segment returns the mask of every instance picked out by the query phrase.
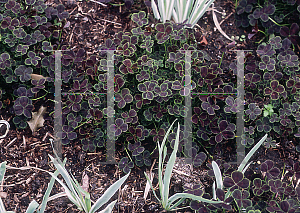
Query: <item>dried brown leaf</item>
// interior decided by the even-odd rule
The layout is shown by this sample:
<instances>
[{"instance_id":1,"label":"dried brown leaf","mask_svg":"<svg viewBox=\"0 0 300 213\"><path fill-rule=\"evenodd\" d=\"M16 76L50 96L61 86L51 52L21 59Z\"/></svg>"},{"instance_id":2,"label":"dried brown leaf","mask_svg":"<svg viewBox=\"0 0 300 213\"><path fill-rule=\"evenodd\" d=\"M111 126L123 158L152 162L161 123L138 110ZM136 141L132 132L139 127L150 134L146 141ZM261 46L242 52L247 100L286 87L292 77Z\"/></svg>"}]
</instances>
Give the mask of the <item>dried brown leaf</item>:
<instances>
[{"instance_id":1,"label":"dried brown leaf","mask_svg":"<svg viewBox=\"0 0 300 213\"><path fill-rule=\"evenodd\" d=\"M33 133L38 129L38 128L43 127L44 121L45 121L43 117L43 116L45 113L47 108L42 106L41 106L39 110L37 111L39 112L32 112L32 119L29 121L27 121L28 124Z\"/></svg>"}]
</instances>

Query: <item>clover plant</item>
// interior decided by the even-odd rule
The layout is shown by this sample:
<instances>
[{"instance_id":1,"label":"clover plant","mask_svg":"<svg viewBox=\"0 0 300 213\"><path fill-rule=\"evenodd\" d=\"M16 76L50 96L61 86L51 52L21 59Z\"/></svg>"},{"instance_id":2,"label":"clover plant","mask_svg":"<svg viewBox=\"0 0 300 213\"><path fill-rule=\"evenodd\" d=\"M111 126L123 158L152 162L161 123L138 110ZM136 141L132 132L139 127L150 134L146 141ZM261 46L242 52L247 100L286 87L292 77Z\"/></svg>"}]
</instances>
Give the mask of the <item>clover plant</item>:
<instances>
[{"instance_id":1,"label":"clover plant","mask_svg":"<svg viewBox=\"0 0 300 213\"><path fill-rule=\"evenodd\" d=\"M252 32L262 32L265 34L271 35L273 34L278 35L272 40L272 44L279 48L278 43L280 36L288 38L296 45L300 40L298 33L299 29L298 22L299 24L299 17L298 12L296 8L300 6L300 2L296 0L287 1L283 0L271 0L267 1L249 0L241 0L238 5L236 9L235 17L237 26L247 27L252 26L253 28ZM294 21L296 23L291 23L290 20ZM270 69L274 66L270 65Z\"/></svg>"},{"instance_id":2,"label":"clover plant","mask_svg":"<svg viewBox=\"0 0 300 213\"><path fill-rule=\"evenodd\" d=\"M286 140L292 140L294 135L298 135L299 119L299 99L297 95L299 88L299 58L292 49L292 41L288 38L277 37L270 38L268 42L260 44L257 48L256 54L258 55L258 60L254 58L254 55L247 57L245 61L245 114L245 127L249 129L251 125L253 129L253 122L256 124L255 129L259 132L266 132L270 133L272 139L278 142ZM242 144L252 144L253 140L259 135L246 133L243 137ZM267 56L272 63L270 65L265 64ZM236 69L232 64L229 68ZM192 120L196 121L196 117L194 116ZM270 143L265 146L270 148ZM272 64L272 68L267 67ZM226 110L229 111L226 105Z\"/></svg>"},{"instance_id":3,"label":"clover plant","mask_svg":"<svg viewBox=\"0 0 300 213\"><path fill-rule=\"evenodd\" d=\"M17 128L26 128L27 124L26 121L31 118L33 108L33 101L42 99L46 96L52 100L49 83L53 82L54 72L54 65L50 68L50 63L46 63L47 58L52 56L53 44L57 39L56 34L60 33L60 29L55 29L54 24L62 24L68 16L68 13L64 11L64 5L59 5L54 8L47 4L42 0L28 0L24 1L14 0L10 0L0 2L0 8L5 9L0 11L0 29L1 37L0 44L1 48L0 61L1 84L5 84L5 88L14 92L13 100L14 104L11 110L16 116L12 119ZM44 77L41 79L34 79L32 76L38 74ZM19 88L26 88L27 92L20 94Z\"/></svg>"},{"instance_id":4,"label":"clover plant","mask_svg":"<svg viewBox=\"0 0 300 213\"><path fill-rule=\"evenodd\" d=\"M84 52L80 49L76 52L68 50L66 46L62 46L62 62L63 98L63 143L67 144L77 139L81 140L84 150L92 152L105 145L110 133L114 134L116 143L121 144L127 152L128 156L122 158L119 166L124 172L128 173L134 164L141 166L149 164L157 142L161 141L171 119L178 119L183 122L188 113L188 109L185 105L185 97L191 95L193 100L192 113L194 126L193 135L193 149L188 152L195 165L200 165L203 161L197 140L198 135L206 139L205 146L221 144L225 141L234 140L236 112L241 108L241 101L231 99L226 96L192 95L196 92L209 93L215 92L219 93L234 92L235 83L225 84L220 76L224 73L217 63L209 64L210 56L204 51L198 51L199 45L196 40L201 36L193 30L171 22L156 23L153 27L143 11L132 14L131 18L135 26L131 32L118 32L113 39L107 39L99 48L99 55L94 55L86 59ZM102 94L106 94L108 89L108 70L114 65L114 99L115 107L107 106L107 101ZM42 66L50 73L53 78L54 68L54 59L52 55L39 60ZM181 126L180 129L179 151L184 151L187 138ZM167 140L167 145L174 149L175 135L171 133ZM191 49L191 61L188 65L185 61L185 53ZM113 61L107 58L106 50L114 50ZM104 133L99 139L94 132L95 128ZM106 120L113 117L115 123L108 127ZM206 127L201 134L196 132L200 126ZM224 113L223 108L226 99L229 108ZM191 75L184 75L187 67L192 71ZM45 43L41 45L46 50L49 44ZM74 70L68 70L67 67L74 67Z\"/></svg>"}]
</instances>

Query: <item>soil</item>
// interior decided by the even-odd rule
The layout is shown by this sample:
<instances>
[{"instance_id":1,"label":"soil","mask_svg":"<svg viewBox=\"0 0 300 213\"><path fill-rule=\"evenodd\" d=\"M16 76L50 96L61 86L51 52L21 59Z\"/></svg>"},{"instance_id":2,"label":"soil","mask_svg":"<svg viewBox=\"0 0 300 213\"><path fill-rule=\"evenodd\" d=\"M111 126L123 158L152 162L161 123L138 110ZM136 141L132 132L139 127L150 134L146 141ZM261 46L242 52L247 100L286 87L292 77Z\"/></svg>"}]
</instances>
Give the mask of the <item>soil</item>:
<instances>
[{"instance_id":1,"label":"soil","mask_svg":"<svg viewBox=\"0 0 300 213\"><path fill-rule=\"evenodd\" d=\"M70 15L62 34L62 42L70 48L76 50L83 47L89 56L97 53L97 47L103 43L107 38L113 38L114 34L120 31L130 31L133 25L129 14L142 10L149 12L148 8L140 0L132 5L131 9L127 9L120 0L114 0L112 4L120 4L120 6L113 6L109 4L105 7L90 1L81 1L70 0L62 2L49 3L55 5L59 3L64 4ZM7 161L8 165L19 168L26 166L37 167L52 172L56 171L47 154L54 156L49 139L53 136L53 123L46 119L44 126L33 135L29 128L21 131L13 128L12 126L6 138L0 140L0 162ZM105 160L104 150L93 153L87 153L82 151L80 142L78 141L67 146L63 146L63 157L67 159L67 169L80 184L85 173L89 179L89 190L92 200L96 201L110 185L122 177L124 173L118 169L118 165L103 164ZM28 205L34 198L40 204L50 180L50 175L35 169L23 170L7 169L5 177L4 186L0 188L0 195L7 210L18 212L25 212ZM141 168L135 167L126 182L111 200L118 200L113 212L162 212L159 202L155 198L150 189L147 199L143 199L146 182L144 171L148 172L150 168ZM236 53L228 51L222 56L220 40L226 44L231 43L215 29L211 12L206 12L198 24L198 29L208 41L203 47L212 58L212 62L219 63L222 58L221 69L228 70L229 64L236 58ZM268 159L274 160L279 168L290 167L294 161L299 161L299 155L295 150L296 139L282 143L275 149L261 147L252 158L255 162L250 168L254 171L258 170L258 165ZM222 22L221 27L229 37L239 35L248 35L249 29L237 29L234 22L235 1L225 0L215 0L216 10L227 13L223 19L217 12L218 21ZM195 182L200 181L204 187L212 186L212 179L205 174L208 169L203 163L201 167L179 172L175 172L171 188L172 193L181 192L187 177ZM48 202L46 212L81 212L65 197L64 197ZM253 38L236 44L239 49L252 50L258 46L254 43L262 38L260 33ZM225 161L234 161L236 156L225 144L216 150L225 150L223 156ZM1 109L1 120L11 121L13 116L5 109ZM64 191L62 187L56 182L52 191L51 195ZM117 161L122 158L122 154L117 151L116 155ZM192 212L191 209L186 208L177 212ZM36 101L35 106L37 111L42 103ZM157 162L153 168L153 173L157 175ZM53 108L51 103L45 102L49 109ZM155 175L153 183L157 185L157 180Z\"/></svg>"}]
</instances>

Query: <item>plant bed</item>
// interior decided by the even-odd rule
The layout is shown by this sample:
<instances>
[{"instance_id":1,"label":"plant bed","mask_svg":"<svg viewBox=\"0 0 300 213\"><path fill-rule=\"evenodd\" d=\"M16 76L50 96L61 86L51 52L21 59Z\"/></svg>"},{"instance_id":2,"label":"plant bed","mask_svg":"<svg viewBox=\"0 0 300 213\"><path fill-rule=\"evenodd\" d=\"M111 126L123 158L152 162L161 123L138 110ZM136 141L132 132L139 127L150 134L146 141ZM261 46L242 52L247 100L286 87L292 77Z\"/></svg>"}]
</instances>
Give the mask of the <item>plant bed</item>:
<instances>
[{"instance_id":1,"label":"plant bed","mask_svg":"<svg viewBox=\"0 0 300 213\"><path fill-rule=\"evenodd\" d=\"M246 126L257 128L253 134L247 134L251 140L246 148L246 154L264 134L270 132L272 139L258 149L251 158L254 162L249 168L248 178L253 181L250 176L251 170L256 173L256 177L260 176L262 164L268 160L272 160L281 172L296 169L292 166L298 161L299 140L298 133L297 101L294 97L299 90L298 81L299 71L295 71L298 75L294 76L287 72L283 72L283 77L279 79L273 76L265 77L266 86L250 78L251 69L247 70L251 65L252 56L246 54L246 88L255 95L257 91L253 88L258 86L261 99L251 97L246 95L246 116ZM138 16L140 11L150 12L152 7L147 7L143 2L136 2L128 9L128 2L123 5L123 1L108 3L106 7L94 2L80 2L70 1L50 3L54 8L62 3L69 15L57 29L63 31L58 40L54 42L54 48L71 48L73 52L63 53L63 65L86 61L84 69L89 70L89 74L98 71L100 66L95 63L92 55L97 55L97 61L99 53L109 39L114 40L121 33L130 32L139 25L139 21L131 18L132 13ZM43 125L33 133L29 127L20 128L29 118L18 123L14 122L16 100L22 92L12 95L19 85L7 89L3 87L2 102L4 106L1 110L1 119L11 122L9 134L0 143L0 162L7 161L10 166L18 167L31 166L54 172L55 168L51 163L48 154L53 155L49 139L53 137L53 116L54 104L50 99L54 99L53 92L43 92L41 88L31 99L33 108L28 111L36 112L43 106L47 107ZM221 26L228 36L239 36L236 44L227 46L230 41L226 39L216 30L212 17L212 12L206 12L195 27L197 48L207 52L212 59L200 65L210 67L214 62L224 72L218 76L226 83L235 86L236 78L235 74L236 54L233 50L261 50L260 56L253 54L253 59L260 61L263 55L268 55L264 42L268 43L268 28L264 29L260 24L243 29L236 27L235 2L221 1L216 1L214 6L217 10L225 12L224 18L217 14L219 20L224 20ZM67 158L66 169L82 184L85 173L88 178L88 185L92 200L96 201L110 185L125 175L124 171L129 172L119 165L105 165L106 155L105 147L85 145L90 136L95 134L96 125L90 125L83 114L81 120L75 121L84 131L88 130L89 134L80 134L79 127L74 131L78 137L63 146L63 156ZM113 212L162 212L163 209L150 190L145 201L143 197L147 180L144 173L149 171L154 161L158 157L157 146L152 137L147 137L138 148L128 146L125 136L116 142L116 160L126 163L124 157L134 160L135 166L130 169L130 175L119 191L110 201L118 200ZM3 190L0 186L0 195L7 210L24 213L32 199L41 202L50 180L50 175L37 170L6 170ZM217 143L212 142L216 134L210 132L211 140L204 140L205 136L200 136L195 140L200 142L198 153L203 152L207 157L199 167L193 167L193 171L190 176L194 175L203 184L206 193L213 194L212 187L215 178L206 174L213 160L222 160L222 163L236 161L235 138L226 138L221 136L221 142ZM48 203L46 212L80 212L67 198L60 198ZM212 113L200 104L204 102L221 106L221 110L231 105L225 103L226 96L223 100L213 95L213 99L198 99L192 107L199 107L203 112ZM184 191L183 184L185 174L174 172L170 187L171 195ZM145 147L151 152L150 162L145 161L141 167L137 166L139 162L133 153L141 147ZM76 88L73 77L78 77L79 85L78 91L84 90L85 85L80 85L83 79L78 76L67 76L63 86L66 92ZM272 113L266 104L271 104L280 119L270 123L271 128L277 125L279 129L269 131L264 118L271 118ZM151 135L157 136L160 142L167 131L159 133L158 128L147 120L142 120L143 125L148 124L147 129L154 130ZM271 61L265 58L256 68L263 79L263 73L272 73L272 66L265 69L263 65ZM159 23L153 18L142 28L154 33L155 28L150 25ZM150 104L152 114L171 109L157 108L157 102ZM185 208L191 203L187 201L182 205L183 209L177 212L191 212L197 208ZM300 16L295 9L295 16L284 20L289 26ZM61 185L55 182L51 196L62 191ZM285 89L286 94L277 86L267 86L275 79ZM299 56L299 46L295 43L290 45L295 55ZM153 185L157 185L157 162L153 168L154 178ZM285 38L298 35L287 35L282 32L274 36L282 36L281 45ZM260 113L249 107L249 103L256 103L256 107L260 107ZM227 118L224 113L224 119L233 124L236 117ZM88 74L91 78L91 83L95 84L99 82L93 75ZM129 105L133 103L125 101L125 111L130 111ZM255 196L251 198L253 206L259 204ZM146 92L129 86L125 84L131 91ZM62 96L63 103L70 101L68 96ZM279 62L287 59L285 54L281 58L276 57ZM270 56L280 55L280 49L276 48L276 52ZM214 129L220 131L221 127L212 124ZM283 178L288 183L290 172ZM231 212L239 212L236 204ZM277 45L274 38L269 46ZM51 81L44 85L51 89ZM96 122L100 128L106 123ZM262 91L263 87L268 87L269 91ZM37 86L28 84L27 89ZM70 123L72 119L68 117L65 121ZM263 31L256 33L256 27ZM161 50L153 48L152 53ZM83 67L78 65L75 69L79 70ZM175 118L176 113L168 113ZM184 118L179 116L182 125ZM289 120L297 124L290 125ZM222 174L226 171L221 166ZM76 105L76 100L70 108ZM123 115L124 120L129 115ZM63 66L63 73L67 71ZM21 119L25 116L24 110ZM169 155L172 150L169 146ZM135 77L131 75L128 80ZM216 114L220 111L215 109ZM264 115L265 111L270 114ZM279 106L284 109L279 110ZM175 129L173 135L175 139ZM296 185L295 180L292 185Z\"/></svg>"}]
</instances>

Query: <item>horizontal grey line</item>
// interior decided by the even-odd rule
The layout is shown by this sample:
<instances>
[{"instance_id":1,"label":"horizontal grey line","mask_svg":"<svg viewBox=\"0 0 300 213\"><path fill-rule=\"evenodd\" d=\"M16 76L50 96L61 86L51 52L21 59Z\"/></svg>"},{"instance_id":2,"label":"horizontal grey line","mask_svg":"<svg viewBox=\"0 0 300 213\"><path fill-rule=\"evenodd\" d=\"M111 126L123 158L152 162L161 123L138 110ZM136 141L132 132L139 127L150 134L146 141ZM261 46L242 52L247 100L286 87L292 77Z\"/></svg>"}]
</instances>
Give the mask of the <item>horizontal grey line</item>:
<instances>
[{"instance_id":1,"label":"horizontal grey line","mask_svg":"<svg viewBox=\"0 0 300 213\"><path fill-rule=\"evenodd\" d=\"M190 93L193 94L216 94L217 95L222 94L226 95L227 94L232 94L236 95L238 93Z\"/></svg>"},{"instance_id":2,"label":"horizontal grey line","mask_svg":"<svg viewBox=\"0 0 300 213\"><path fill-rule=\"evenodd\" d=\"M62 94L104 94L102 95L106 94L105 95L108 93L95 93L97 92L93 93L95 92L83 93L70 93L62 92Z\"/></svg>"}]
</instances>

